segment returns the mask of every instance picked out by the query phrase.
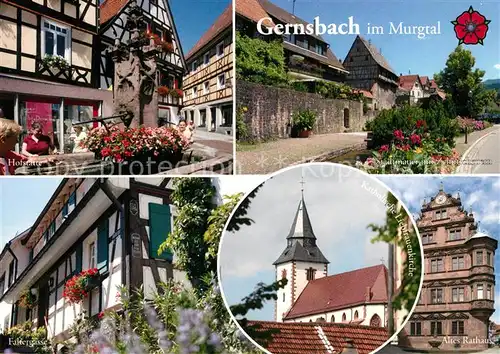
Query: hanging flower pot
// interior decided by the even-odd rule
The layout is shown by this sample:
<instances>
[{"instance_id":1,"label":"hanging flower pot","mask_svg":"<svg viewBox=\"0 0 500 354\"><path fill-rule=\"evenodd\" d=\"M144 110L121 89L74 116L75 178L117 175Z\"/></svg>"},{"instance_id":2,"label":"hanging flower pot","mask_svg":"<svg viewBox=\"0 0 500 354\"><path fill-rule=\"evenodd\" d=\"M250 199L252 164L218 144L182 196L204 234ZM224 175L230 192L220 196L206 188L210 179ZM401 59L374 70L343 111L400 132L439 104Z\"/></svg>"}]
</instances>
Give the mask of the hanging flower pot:
<instances>
[{"instance_id":1,"label":"hanging flower pot","mask_svg":"<svg viewBox=\"0 0 500 354\"><path fill-rule=\"evenodd\" d=\"M163 97L168 96L171 90L166 86L159 86L157 90L158 91L158 95Z\"/></svg>"},{"instance_id":2,"label":"hanging flower pot","mask_svg":"<svg viewBox=\"0 0 500 354\"><path fill-rule=\"evenodd\" d=\"M66 282L63 293L63 297L70 303L79 303L83 301L88 295L90 291L98 285L99 279L99 274L98 269L94 268L94 269L85 270L78 274L74 276Z\"/></svg>"},{"instance_id":3,"label":"hanging flower pot","mask_svg":"<svg viewBox=\"0 0 500 354\"><path fill-rule=\"evenodd\" d=\"M19 300L19 306L23 308L29 309L33 308L35 304L37 299L35 295L34 295L29 288L21 293Z\"/></svg>"}]
</instances>

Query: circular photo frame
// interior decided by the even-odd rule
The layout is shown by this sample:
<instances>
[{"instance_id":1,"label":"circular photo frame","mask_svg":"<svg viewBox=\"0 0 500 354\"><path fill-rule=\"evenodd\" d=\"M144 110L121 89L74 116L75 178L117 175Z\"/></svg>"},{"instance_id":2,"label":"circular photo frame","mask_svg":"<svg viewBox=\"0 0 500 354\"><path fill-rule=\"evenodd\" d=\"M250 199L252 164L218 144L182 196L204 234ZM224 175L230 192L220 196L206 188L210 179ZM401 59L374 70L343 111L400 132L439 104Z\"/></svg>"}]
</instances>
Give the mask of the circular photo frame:
<instances>
[{"instance_id":1,"label":"circular photo frame","mask_svg":"<svg viewBox=\"0 0 500 354\"><path fill-rule=\"evenodd\" d=\"M404 327L417 304L423 281L423 251L416 225L409 211L381 181L357 169L334 163L309 163L288 168L271 175L242 199L231 215L222 235L218 257L218 277L224 302L233 319L248 339L265 353L349 353L366 354L373 353L393 341Z\"/></svg>"}]
</instances>

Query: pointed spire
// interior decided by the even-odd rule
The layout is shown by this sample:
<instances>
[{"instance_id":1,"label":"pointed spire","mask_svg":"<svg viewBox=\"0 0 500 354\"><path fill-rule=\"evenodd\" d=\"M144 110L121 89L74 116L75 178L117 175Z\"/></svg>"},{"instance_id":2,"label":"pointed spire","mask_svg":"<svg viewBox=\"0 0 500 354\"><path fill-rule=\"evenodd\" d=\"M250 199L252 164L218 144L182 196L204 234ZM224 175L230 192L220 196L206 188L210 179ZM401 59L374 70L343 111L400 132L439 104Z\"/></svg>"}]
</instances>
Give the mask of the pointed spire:
<instances>
[{"instance_id":1,"label":"pointed spire","mask_svg":"<svg viewBox=\"0 0 500 354\"><path fill-rule=\"evenodd\" d=\"M440 187L439 191L441 192L445 189L444 188L442 180L440 183Z\"/></svg>"}]
</instances>

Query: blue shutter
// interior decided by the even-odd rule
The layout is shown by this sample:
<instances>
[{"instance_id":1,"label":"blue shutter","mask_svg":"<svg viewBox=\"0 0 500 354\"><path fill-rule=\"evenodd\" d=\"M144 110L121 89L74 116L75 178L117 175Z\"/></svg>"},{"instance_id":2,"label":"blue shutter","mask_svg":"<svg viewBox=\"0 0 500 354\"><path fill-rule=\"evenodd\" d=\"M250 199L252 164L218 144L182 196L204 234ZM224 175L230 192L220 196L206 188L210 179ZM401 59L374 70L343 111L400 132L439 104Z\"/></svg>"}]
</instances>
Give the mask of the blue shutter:
<instances>
[{"instance_id":1,"label":"blue shutter","mask_svg":"<svg viewBox=\"0 0 500 354\"><path fill-rule=\"evenodd\" d=\"M65 217L68 215L68 203L66 203L63 207L62 216Z\"/></svg>"},{"instance_id":2,"label":"blue shutter","mask_svg":"<svg viewBox=\"0 0 500 354\"><path fill-rule=\"evenodd\" d=\"M97 268L101 274L105 273L108 269L108 263L109 245L108 241L109 231L109 218L105 218L98 226L97 243Z\"/></svg>"},{"instance_id":3,"label":"blue shutter","mask_svg":"<svg viewBox=\"0 0 500 354\"><path fill-rule=\"evenodd\" d=\"M149 203L150 238L150 242L149 257L155 259L163 259L171 261L173 257L171 251L166 251L159 255L158 253L159 246L165 241L172 230L170 206L161 204Z\"/></svg>"},{"instance_id":4,"label":"blue shutter","mask_svg":"<svg viewBox=\"0 0 500 354\"><path fill-rule=\"evenodd\" d=\"M83 244L81 243L79 243L76 249L76 262L75 269L76 273L80 273L82 270L82 264L83 248Z\"/></svg>"}]
</instances>

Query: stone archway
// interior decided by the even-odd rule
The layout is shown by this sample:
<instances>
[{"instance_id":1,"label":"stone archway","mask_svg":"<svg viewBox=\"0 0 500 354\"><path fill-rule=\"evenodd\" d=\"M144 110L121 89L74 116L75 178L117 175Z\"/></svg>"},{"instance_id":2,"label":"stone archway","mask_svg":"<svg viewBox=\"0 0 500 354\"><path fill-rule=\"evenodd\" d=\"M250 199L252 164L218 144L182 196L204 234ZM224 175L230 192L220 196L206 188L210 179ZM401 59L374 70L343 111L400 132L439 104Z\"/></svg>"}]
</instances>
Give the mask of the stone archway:
<instances>
[{"instance_id":1,"label":"stone archway","mask_svg":"<svg viewBox=\"0 0 500 354\"><path fill-rule=\"evenodd\" d=\"M350 127L350 115L349 108L344 108L343 113L344 124L344 128L349 129Z\"/></svg>"},{"instance_id":2,"label":"stone archway","mask_svg":"<svg viewBox=\"0 0 500 354\"><path fill-rule=\"evenodd\" d=\"M381 327L381 318L376 314L372 316L370 320L370 326L375 327Z\"/></svg>"}]
</instances>

